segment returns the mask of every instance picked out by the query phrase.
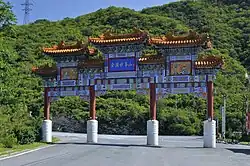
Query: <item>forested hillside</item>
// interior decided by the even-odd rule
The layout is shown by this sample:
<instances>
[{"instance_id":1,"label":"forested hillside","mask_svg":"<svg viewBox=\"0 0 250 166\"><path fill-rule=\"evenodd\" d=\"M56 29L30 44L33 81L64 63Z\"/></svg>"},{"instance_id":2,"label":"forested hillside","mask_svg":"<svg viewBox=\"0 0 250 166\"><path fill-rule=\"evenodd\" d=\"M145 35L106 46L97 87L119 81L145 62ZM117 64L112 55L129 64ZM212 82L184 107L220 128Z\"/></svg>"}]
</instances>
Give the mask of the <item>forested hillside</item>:
<instances>
[{"instance_id":1,"label":"forested hillside","mask_svg":"<svg viewBox=\"0 0 250 166\"><path fill-rule=\"evenodd\" d=\"M222 95L227 95L227 130L232 131L242 131L245 117L246 102L249 92L244 75L250 64L250 7L249 0L233 1L194 1L182 1L145 9L139 12L125 8L110 7L106 9L101 9L95 12L74 18L66 18L60 21L52 22L48 20L38 20L28 25L15 25L15 19L10 6L0 1L0 8L4 14L0 15L0 109L0 143L8 146L15 143L24 144L39 140L39 130L42 120L43 96L42 80L31 72L32 65L39 66L45 64L53 64L52 60L41 54L41 48L45 46L51 46L63 40L68 43L82 40L86 42L87 37L99 35L107 29L112 29L118 33L128 32L134 27L146 30L152 35L163 35L170 31L174 31L176 35L184 33L191 29L201 32L207 32L211 36L214 48L207 54L214 54L224 56L226 64L225 69L218 74L215 86L215 104L216 118L220 118L219 109L222 103ZM132 92L111 92L106 95L97 99L97 113L100 133L125 134L146 134L146 122L149 117L149 100L147 96L140 96ZM202 123L206 115L206 103L204 99L196 98L190 95L174 95L159 101L157 106L160 125L160 134L177 135L193 135L202 134ZM52 104L52 116L54 130L78 132L86 132L86 122L88 118L88 104L76 97L62 99Z\"/></svg>"}]
</instances>

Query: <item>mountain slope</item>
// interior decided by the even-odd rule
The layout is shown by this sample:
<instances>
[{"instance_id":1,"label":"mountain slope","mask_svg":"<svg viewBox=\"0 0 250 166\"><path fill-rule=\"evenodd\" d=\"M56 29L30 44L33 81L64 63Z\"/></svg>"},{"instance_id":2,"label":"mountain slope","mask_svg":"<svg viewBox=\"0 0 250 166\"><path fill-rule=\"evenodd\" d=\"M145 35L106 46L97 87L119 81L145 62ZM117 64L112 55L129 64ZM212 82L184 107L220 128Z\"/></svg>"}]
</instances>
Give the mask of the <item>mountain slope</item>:
<instances>
[{"instance_id":1,"label":"mountain slope","mask_svg":"<svg viewBox=\"0 0 250 166\"><path fill-rule=\"evenodd\" d=\"M232 5L219 5L215 3L208 3L201 1L185 1L183 2L178 2L156 7L149 8L142 10L142 13L149 14L156 14L162 16L166 16L180 21L184 24L198 31L202 32L206 32L210 34L213 40L215 48L227 53L232 57L236 59L241 61L246 67L250 67L250 41L249 43L250 35L250 9L249 2L247 5L247 1L239 3L235 3L232 2L228 4L234 3Z\"/></svg>"}]
</instances>

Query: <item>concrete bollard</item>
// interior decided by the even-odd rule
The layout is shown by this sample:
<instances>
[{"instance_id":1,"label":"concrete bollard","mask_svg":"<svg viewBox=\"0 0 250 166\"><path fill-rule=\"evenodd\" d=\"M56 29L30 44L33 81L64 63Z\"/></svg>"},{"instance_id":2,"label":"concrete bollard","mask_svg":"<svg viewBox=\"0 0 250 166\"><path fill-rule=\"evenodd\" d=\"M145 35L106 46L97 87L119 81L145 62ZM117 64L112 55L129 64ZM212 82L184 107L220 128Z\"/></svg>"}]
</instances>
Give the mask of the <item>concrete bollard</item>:
<instances>
[{"instance_id":1,"label":"concrete bollard","mask_svg":"<svg viewBox=\"0 0 250 166\"><path fill-rule=\"evenodd\" d=\"M203 141L204 145L203 143L204 148L216 148L216 121L214 120L210 121L206 120L205 122L204 120L204 130L203 137L204 141L203 139L204 143Z\"/></svg>"},{"instance_id":2,"label":"concrete bollard","mask_svg":"<svg viewBox=\"0 0 250 166\"><path fill-rule=\"evenodd\" d=\"M158 145L158 138L159 126L159 122L156 120L148 120L147 123L147 145L159 146Z\"/></svg>"},{"instance_id":3,"label":"concrete bollard","mask_svg":"<svg viewBox=\"0 0 250 166\"><path fill-rule=\"evenodd\" d=\"M96 120L88 120L87 123L87 143L97 143L98 141L98 121Z\"/></svg>"},{"instance_id":4,"label":"concrete bollard","mask_svg":"<svg viewBox=\"0 0 250 166\"><path fill-rule=\"evenodd\" d=\"M52 141L52 121L50 120L44 120L42 126L42 141L47 143L51 143Z\"/></svg>"}]
</instances>

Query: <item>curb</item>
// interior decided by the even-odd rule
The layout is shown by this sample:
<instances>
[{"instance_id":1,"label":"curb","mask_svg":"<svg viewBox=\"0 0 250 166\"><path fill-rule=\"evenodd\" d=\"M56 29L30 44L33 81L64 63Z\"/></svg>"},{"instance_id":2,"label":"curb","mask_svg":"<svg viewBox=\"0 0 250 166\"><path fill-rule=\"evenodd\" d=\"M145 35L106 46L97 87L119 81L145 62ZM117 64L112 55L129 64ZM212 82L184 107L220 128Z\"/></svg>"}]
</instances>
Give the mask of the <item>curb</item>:
<instances>
[{"instance_id":1,"label":"curb","mask_svg":"<svg viewBox=\"0 0 250 166\"><path fill-rule=\"evenodd\" d=\"M0 161L8 159L15 157L16 157L30 153L44 149L51 147L56 146L56 144L53 145L49 144L41 147L39 147L35 149L30 150L26 150L18 152L15 152L8 155L3 155L1 158L0 156Z\"/></svg>"}]
</instances>

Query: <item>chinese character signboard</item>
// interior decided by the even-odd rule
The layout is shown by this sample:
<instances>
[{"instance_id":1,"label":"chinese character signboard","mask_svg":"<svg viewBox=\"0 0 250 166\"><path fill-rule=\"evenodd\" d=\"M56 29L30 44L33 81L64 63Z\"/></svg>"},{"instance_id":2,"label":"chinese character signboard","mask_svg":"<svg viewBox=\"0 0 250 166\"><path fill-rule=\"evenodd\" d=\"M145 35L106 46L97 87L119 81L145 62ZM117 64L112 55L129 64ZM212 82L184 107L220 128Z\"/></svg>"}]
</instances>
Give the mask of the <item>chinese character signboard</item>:
<instances>
[{"instance_id":1,"label":"chinese character signboard","mask_svg":"<svg viewBox=\"0 0 250 166\"><path fill-rule=\"evenodd\" d=\"M108 67L108 71L111 72L120 72L131 71L135 71L136 69L136 60L133 56L132 58L110 58L109 60Z\"/></svg>"}]
</instances>

